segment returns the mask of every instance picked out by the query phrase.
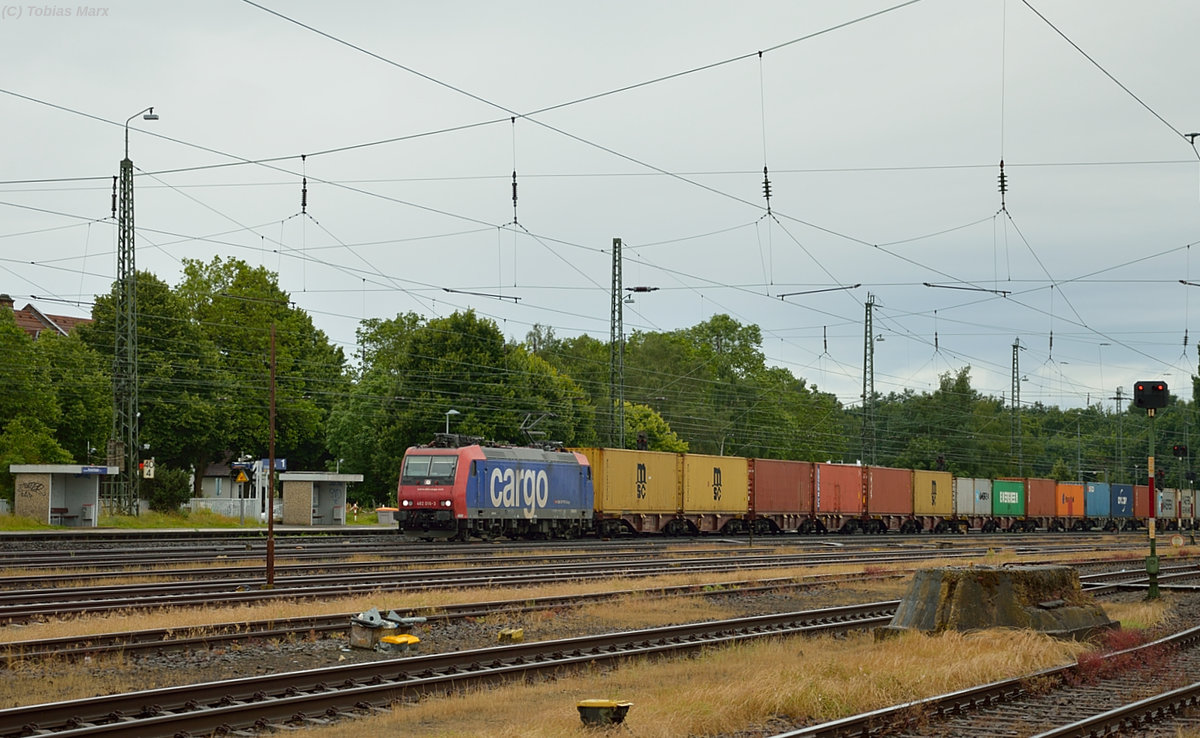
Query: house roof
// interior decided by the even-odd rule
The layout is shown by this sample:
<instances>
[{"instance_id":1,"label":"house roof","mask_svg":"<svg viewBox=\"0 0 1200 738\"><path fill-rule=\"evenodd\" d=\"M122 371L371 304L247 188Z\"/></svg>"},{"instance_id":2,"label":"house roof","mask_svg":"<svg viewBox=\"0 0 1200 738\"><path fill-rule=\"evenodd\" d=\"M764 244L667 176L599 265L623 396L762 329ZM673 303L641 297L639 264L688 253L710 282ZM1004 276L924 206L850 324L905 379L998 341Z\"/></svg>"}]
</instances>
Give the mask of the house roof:
<instances>
[{"instance_id":1,"label":"house roof","mask_svg":"<svg viewBox=\"0 0 1200 738\"><path fill-rule=\"evenodd\" d=\"M0 294L0 309L5 308L12 310L16 324L35 340L44 330L66 336L76 325L92 322L90 319L71 316L54 315L43 312L31 304L27 304L24 308L19 310L15 309L13 298L6 294Z\"/></svg>"}]
</instances>

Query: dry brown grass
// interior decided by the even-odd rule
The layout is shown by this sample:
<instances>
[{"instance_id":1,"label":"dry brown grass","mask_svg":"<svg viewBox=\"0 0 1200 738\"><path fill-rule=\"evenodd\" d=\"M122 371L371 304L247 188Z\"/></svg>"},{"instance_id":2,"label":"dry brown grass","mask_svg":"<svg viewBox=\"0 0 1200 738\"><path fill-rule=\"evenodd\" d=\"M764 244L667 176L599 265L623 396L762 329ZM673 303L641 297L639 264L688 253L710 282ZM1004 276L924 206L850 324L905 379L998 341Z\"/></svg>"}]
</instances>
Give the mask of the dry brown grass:
<instances>
[{"instance_id":1,"label":"dry brown grass","mask_svg":"<svg viewBox=\"0 0 1200 738\"><path fill-rule=\"evenodd\" d=\"M0 644L14 641L72 636L76 637L134 630L165 628L194 628L320 614L333 614L362 611L372 607L401 610L496 600L520 599L647 589L676 586L696 586L718 589L745 582L758 583L779 579L800 581L809 578L865 573L863 565L806 565L741 573L737 572L710 574L665 574L660 576L585 582L570 582L510 588L496 587L417 593L396 593L378 592L313 602L282 601L221 607L122 612L78 617L19 626L0 627ZM1008 563L1054 563L1046 556L1018 556L991 551L974 561L961 559L934 559L916 564L870 565L872 575L904 574L920 568L943 566L964 566L973 563L992 566ZM901 597L908 583L903 579L860 580L855 583L879 592L881 600Z\"/></svg>"},{"instance_id":2,"label":"dry brown grass","mask_svg":"<svg viewBox=\"0 0 1200 738\"><path fill-rule=\"evenodd\" d=\"M878 644L868 633L839 638L777 640L711 651L700 659L684 658L667 661L641 661L530 686L508 685L399 707L390 714L306 732L321 738L358 738L363 735L544 737L596 734L582 727L574 703L583 698L625 699L634 703L626 722L615 734L654 738L729 734L783 715L792 721L822 721L1070 662L1085 646L1032 633L997 630L964 635L956 632L934 637L910 633Z\"/></svg>"},{"instance_id":3,"label":"dry brown grass","mask_svg":"<svg viewBox=\"0 0 1200 738\"><path fill-rule=\"evenodd\" d=\"M803 579L797 568L758 571L751 575L726 574L722 575L677 574L631 580L625 579L573 583L569 582L513 588L496 587L417 593L372 592L350 597L309 602L287 600L257 604L191 609L176 609L144 612L139 611L83 616L21 626L0 627L0 643L70 636L82 636L144 629L201 627L208 625L244 623L251 620L267 620L318 614L333 614L362 611L372 607L402 611L413 609L498 600L520 600L591 593L602 593L676 586L693 586L717 589L730 588L741 582L759 583L771 579ZM898 580L885 580L877 582L859 582L862 586L878 587L882 599L895 598L904 585Z\"/></svg>"}]
</instances>

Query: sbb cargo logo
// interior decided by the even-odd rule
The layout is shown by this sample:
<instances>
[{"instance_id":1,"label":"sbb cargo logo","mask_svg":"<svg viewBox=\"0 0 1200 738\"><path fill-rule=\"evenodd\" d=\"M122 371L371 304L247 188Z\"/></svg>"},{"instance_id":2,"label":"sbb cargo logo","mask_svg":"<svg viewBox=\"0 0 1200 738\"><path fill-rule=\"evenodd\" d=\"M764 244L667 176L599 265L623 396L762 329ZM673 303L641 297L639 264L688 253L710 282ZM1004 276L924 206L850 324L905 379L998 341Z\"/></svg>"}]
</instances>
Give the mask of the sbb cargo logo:
<instances>
[{"instance_id":1,"label":"sbb cargo logo","mask_svg":"<svg viewBox=\"0 0 1200 738\"><path fill-rule=\"evenodd\" d=\"M1019 504L1019 494L1014 491L1002 491L997 491L997 501L1001 504Z\"/></svg>"},{"instance_id":2,"label":"sbb cargo logo","mask_svg":"<svg viewBox=\"0 0 1200 738\"><path fill-rule=\"evenodd\" d=\"M526 518L534 518L536 510L545 508L549 498L549 485L548 476L545 470L533 470L529 469L515 470L511 468L496 468L491 472L489 491L490 499L493 506L514 508L520 506Z\"/></svg>"}]
</instances>

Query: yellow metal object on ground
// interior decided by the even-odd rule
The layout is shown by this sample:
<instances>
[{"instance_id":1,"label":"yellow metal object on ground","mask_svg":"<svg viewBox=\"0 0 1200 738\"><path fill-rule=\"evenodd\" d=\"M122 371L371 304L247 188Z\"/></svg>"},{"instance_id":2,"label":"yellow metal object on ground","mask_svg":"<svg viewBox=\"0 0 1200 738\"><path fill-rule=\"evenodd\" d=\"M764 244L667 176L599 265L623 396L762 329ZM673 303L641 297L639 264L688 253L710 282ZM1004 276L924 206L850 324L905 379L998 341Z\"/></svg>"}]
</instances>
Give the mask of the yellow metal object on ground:
<instances>
[{"instance_id":1,"label":"yellow metal object on ground","mask_svg":"<svg viewBox=\"0 0 1200 738\"><path fill-rule=\"evenodd\" d=\"M583 723L587 725L605 725L622 723L629 709L634 703L630 702L602 699L588 699L577 702L577 708Z\"/></svg>"},{"instance_id":2,"label":"yellow metal object on ground","mask_svg":"<svg viewBox=\"0 0 1200 738\"><path fill-rule=\"evenodd\" d=\"M500 631L498 635L498 641L503 642L523 642L523 628L507 628Z\"/></svg>"},{"instance_id":3,"label":"yellow metal object on ground","mask_svg":"<svg viewBox=\"0 0 1200 738\"><path fill-rule=\"evenodd\" d=\"M418 637L412 634L397 634L379 637L379 642L382 647L388 650L401 651L412 649L416 649L420 641Z\"/></svg>"}]
</instances>

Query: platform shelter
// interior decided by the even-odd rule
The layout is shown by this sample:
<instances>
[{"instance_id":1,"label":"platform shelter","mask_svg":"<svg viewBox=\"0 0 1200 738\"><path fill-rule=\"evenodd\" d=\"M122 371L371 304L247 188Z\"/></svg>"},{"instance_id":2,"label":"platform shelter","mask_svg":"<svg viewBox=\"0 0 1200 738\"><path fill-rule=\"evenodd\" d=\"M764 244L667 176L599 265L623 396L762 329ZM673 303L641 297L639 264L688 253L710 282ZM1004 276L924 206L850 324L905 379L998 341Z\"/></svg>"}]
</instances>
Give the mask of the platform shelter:
<instances>
[{"instance_id":1,"label":"platform shelter","mask_svg":"<svg viewBox=\"0 0 1200 738\"><path fill-rule=\"evenodd\" d=\"M360 474L346 474L326 472L285 472L278 475L282 484L283 512L283 525L314 526L335 526L346 525L347 484L361 482L364 477Z\"/></svg>"},{"instance_id":2,"label":"platform shelter","mask_svg":"<svg viewBox=\"0 0 1200 738\"><path fill-rule=\"evenodd\" d=\"M99 497L100 481L105 476L118 474L118 467L109 466L44 464L14 464L9 469L15 478L14 514L48 524L75 527L96 527L99 514Z\"/></svg>"}]
</instances>

